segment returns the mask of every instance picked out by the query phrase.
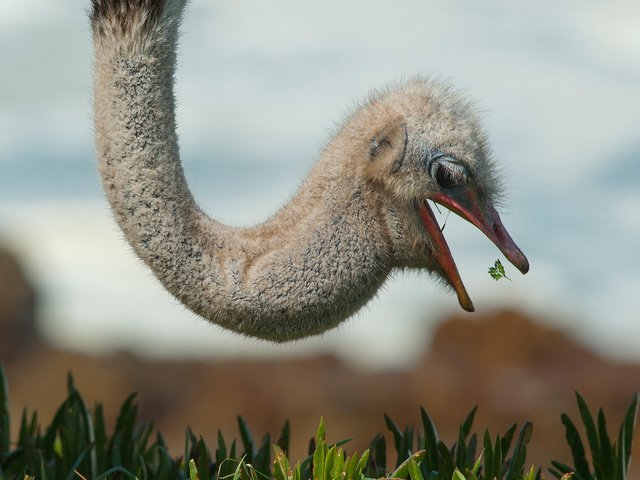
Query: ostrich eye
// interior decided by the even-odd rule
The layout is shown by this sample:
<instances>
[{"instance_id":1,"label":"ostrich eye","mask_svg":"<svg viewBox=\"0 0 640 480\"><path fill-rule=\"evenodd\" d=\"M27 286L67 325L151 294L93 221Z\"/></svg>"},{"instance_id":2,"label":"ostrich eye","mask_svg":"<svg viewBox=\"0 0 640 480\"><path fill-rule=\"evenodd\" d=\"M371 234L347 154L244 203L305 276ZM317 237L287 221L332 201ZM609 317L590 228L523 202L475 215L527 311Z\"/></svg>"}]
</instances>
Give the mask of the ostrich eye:
<instances>
[{"instance_id":1,"label":"ostrich eye","mask_svg":"<svg viewBox=\"0 0 640 480\"><path fill-rule=\"evenodd\" d=\"M444 157L433 160L430 169L430 174L432 178L436 180L437 184L442 188L450 188L466 184L468 179L465 167L459 163L451 159Z\"/></svg>"}]
</instances>

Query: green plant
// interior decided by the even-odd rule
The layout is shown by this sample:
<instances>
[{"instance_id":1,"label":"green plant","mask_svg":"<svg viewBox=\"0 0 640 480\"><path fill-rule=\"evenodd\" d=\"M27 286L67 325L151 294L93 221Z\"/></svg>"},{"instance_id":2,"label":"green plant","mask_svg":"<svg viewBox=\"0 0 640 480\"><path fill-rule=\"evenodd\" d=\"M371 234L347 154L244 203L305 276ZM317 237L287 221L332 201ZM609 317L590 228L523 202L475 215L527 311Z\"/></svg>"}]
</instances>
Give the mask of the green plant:
<instances>
[{"instance_id":1,"label":"green plant","mask_svg":"<svg viewBox=\"0 0 640 480\"><path fill-rule=\"evenodd\" d=\"M511 281L511 278L507 276L504 267L499 259L497 259L494 264L494 266L490 267L488 270L489 275L496 281L504 278Z\"/></svg>"},{"instance_id":2,"label":"green plant","mask_svg":"<svg viewBox=\"0 0 640 480\"><path fill-rule=\"evenodd\" d=\"M69 394L54 416L49 426L41 430L36 413L23 412L15 442L11 442L8 407L8 390L5 375L0 367L0 480L60 479L259 480L371 480L375 478L410 480L543 480L541 472L531 467L525 469L527 447L532 431L531 423L525 423L516 436L516 424L503 434L494 437L485 430L480 453L478 435L471 433L476 409L471 410L460 426L457 441L451 446L445 445L439 438L434 424L427 411L421 408L421 431L416 431L411 427L400 428L385 414L385 421L393 439L395 462L389 469L386 439L381 435L376 436L365 452L348 454L345 448L346 441L330 444L325 439L325 423L321 421L306 458L294 464L289 460L290 427L285 424L276 443L267 433L258 444L242 418L237 418L241 442L228 442L218 431L217 448L210 451L203 438L187 430L183 455L176 458L170 455L161 434L150 423L140 421L134 395L129 396L122 405L112 435L107 431L102 406L97 404L92 410L87 408L70 375L67 384ZM562 420L567 430L567 439L572 450L575 468L553 462L552 474L557 478L580 480L626 480L632 439L638 408L638 395L634 396L619 433L617 443L612 444L607 434L604 413L600 410L595 422L582 398L578 395L578 403L592 453L593 473L587 463L584 446L572 421L563 413Z\"/></svg>"},{"instance_id":3,"label":"green plant","mask_svg":"<svg viewBox=\"0 0 640 480\"><path fill-rule=\"evenodd\" d=\"M189 465L184 459L193 459L202 478L226 478L236 470L231 460L239 458L250 459L258 471L269 472L272 453L272 440L267 434L258 445L254 442L244 421L239 418L238 423L244 451L239 453L234 440L228 449L223 436L218 432L218 447L211 456L203 439L195 436L191 430L187 430L184 456L175 458L170 455L161 433L155 432L152 423L139 421L135 395L129 396L123 404L117 418L113 434L107 432L102 406L98 404L93 410L88 409L69 375L68 382L68 396L57 411L48 427L41 431L36 414L23 411L15 444L10 443L10 430L8 408L8 392L6 378L0 367L0 480L21 479L32 476L40 480L86 478L96 480L119 478L128 479L190 479ZM286 423L282 434L277 443L287 449L289 427Z\"/></svg>"},{"instance_id":4,"label":"green plant","mask_svg":"<svg viewBox=\"0 0 640 480\"><path fill-rule=\"evenodd\" d=\"M416 435L416 445L419 450L427 452L419 466L420 477L414 474L410 480L448 480L454 478L466 478L476 480L491 480L496 479L514 480L529 479L529 473L525 473L524 467L526 456L526 447L531 437L532 425L527 422L520 431L514 444L513 440L517 425L512 425L502 437L498 435L492 443L490 432L485 430L483 443L484 449L478 456L478 436L471 432L477 408L472 409L459 427L457 440L452 447L447 447L438 437L436 428L427 411L421 408L422 431ZM397 455L397 464L407 460L414 444L414 430L408 427L402 430L385 414L386 425L392 434ZM372 451L383 451L384 449L377 445L372 445ZM379 437L373 442L382 442L384 437ZM539 473L530 478L540 478ZM513 442L513 448L509 457L509 452Z\"/></svg>"},{"instance_id":5,"label":"green plant","mask_svg":"<svg viewBox=\"0 0 640 480\"><path fill-rule=\"evenodd\" d=\"M576 391L576 396L581 418L585 429L587 441L591 452L592 469L589 465L584 444L574 423L567 414L562 414L561 419L565 427L567 441L571 449L574 466L571 467L556 461L551 462L555 469L549 470L557 479L569 472L575 472L574 480L627 480L630 460L633 435L638 413L639 403L638 393L634 394L618 433L617 442L612 442L607 431L606 420L603 410L599 409L597 419L593 417L584 399Z\"/></svg>"}]
</instances>

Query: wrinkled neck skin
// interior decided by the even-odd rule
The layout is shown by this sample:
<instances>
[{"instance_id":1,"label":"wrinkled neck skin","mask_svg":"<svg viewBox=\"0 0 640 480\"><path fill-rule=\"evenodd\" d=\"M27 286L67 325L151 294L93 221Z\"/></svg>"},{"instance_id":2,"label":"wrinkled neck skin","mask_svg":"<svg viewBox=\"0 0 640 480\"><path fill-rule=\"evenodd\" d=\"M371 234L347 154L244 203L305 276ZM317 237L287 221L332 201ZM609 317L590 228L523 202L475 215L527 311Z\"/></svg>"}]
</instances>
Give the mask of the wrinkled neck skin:
<instances>
[{"instance_id":1,"label":"wrinkled neck skin","mask_svg":"<svg viewBox=\"0 0 640 480\"><path fill-rule=\"evenodd\" d=\"M166 288L191 310L217 324L243 334L280 342L320 333L333 327L362 307L375 293L391 272L393 235L398 235L395 215L358 177L348 158L352 132L341 131L327 148L291 201L266 222L252 228L237 228L224 225L204 214L195 202L188 188L180 161L175 125L173 83L178 19L173 24L147 33L148 38L133 45L99 32L94 33L96 48L95 117L98 161L105 191L117 221L134 250Z\"/></svg>"}]
</instances>

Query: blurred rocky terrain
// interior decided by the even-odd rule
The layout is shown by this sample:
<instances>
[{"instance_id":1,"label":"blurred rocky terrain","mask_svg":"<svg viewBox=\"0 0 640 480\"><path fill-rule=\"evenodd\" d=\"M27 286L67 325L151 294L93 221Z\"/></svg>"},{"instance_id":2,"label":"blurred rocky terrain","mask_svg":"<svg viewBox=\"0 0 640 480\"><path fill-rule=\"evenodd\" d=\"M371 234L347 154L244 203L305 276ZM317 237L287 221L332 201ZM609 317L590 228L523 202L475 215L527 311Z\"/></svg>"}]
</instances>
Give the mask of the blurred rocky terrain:
<instances>
[{"instance_id":1,"label":"blurred rocky terrain","mask_svg":"<svg viewBox=\"0 0 640 480\"><path fill-rule=\"evenodd\" d=\"M36 297L34 288L28 280L14 255L0 246L0 361L5 361L24 354L38 338L36 323L35 301Z\"/></svg>"},{"instance_id":2,"label":"blurred rocky terrain","mask_svg":"<svg viewBox=\"0 0 640 480\"><path fill-rule=\"evenodd\" d=\"M137 392L142 418L152 420L165 437L176 456L182 449L186 425L214 445L217 428L229 438L238 438L236 416L243 415L257 439L267 432L277 436L286 418L292 422L292 457L301 459L322 415L326 420L330 442L352 437L348 448L362 450L377 432L386 432L382 413L386 412L401 426L420 423L419 406L427 408L438 427L441 437L450 442L456 438L458 424L475 404L479 407L475 425L479 434L488 426L493 434L504 432L513 422L533 421L534 432L529 452L529 462L547 467L551 459L570 460L559 415L565 411L577 422L579 417L573 392L578 389L593 409L604 407L614 436L633 392L640 389L640 366L621 363L596 355L562 333L520 313L506 310L443 319L422 359L409 370L387 372L358 370L330 356L282 361L206 361L152 362L124 352L103 357L58 350L37 339L36 296L15 259L7 252L0 250L0 358L9 380L11 419L15 429L24 407L38 411L42 423L47 423L65 396L65 378L70 371L89 406L102 401L108 419L113 421L123 400L132 392ZM640 434L635 434L635 459L640 458ZM632 476L640 474L639 463L632 464Z\"/></svg>"}]
</instances>

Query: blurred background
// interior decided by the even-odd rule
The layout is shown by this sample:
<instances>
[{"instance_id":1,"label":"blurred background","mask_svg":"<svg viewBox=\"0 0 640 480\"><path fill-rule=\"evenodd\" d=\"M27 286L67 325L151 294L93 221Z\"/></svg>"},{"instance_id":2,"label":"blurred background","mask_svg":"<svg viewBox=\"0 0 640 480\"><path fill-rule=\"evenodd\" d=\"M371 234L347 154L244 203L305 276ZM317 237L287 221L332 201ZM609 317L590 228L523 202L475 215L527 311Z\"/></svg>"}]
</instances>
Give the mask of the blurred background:
<instances>
[{"instance_id":1,"label":"blurred background","mask_svg":"<svg viewBox=\"0 0 640 480\"><path fill-rule=\"evenodd\" d=\"M294 439L310 437L323 414L331 435L363 442L383 428L382 413L387 410L400 423L418 423L420 404L429 408L444 436L455 438L457 424L474 404L479 404L478 426L504 430L514 421L534 420L533 460L542 464L564 455L560 411L575 412L572 391L578 389L596 406L607 406L616 425L632 393L640 388L640 217L640 3L628 1L522 2L408 1L401 3L329 0L316 5L276 0L265 2L193 0L183 22L177 78L178 127L187 179L200 205L211 215L235 225L249 225L268 217L292 194L340 118L373 88L422 72L447 79L476 100L508 187L509 198L501 213L505 226L531 261L531 272L524 277L504 262L512 281L493 281L486 272L500 253L474 228L451 215L444 232L478 313L464 314L453 295L419 272L396 275L364 310L337 329L321 337L278 346L228 333L193 316L167 294L126 245L103 197L95 163L92 120L92 51L86 1L27 0L0 3L0 359L7 369L16 419L24 404L48 414L63 399L65 371L74 371L79 389L114 413L129 392L139 391L142 410L179 447L187 424L207 437L219 427L234 436L235 414L243 414L259 434L278 430L286 417L292 420Z\"/></svg>"}]
</instances>

